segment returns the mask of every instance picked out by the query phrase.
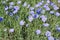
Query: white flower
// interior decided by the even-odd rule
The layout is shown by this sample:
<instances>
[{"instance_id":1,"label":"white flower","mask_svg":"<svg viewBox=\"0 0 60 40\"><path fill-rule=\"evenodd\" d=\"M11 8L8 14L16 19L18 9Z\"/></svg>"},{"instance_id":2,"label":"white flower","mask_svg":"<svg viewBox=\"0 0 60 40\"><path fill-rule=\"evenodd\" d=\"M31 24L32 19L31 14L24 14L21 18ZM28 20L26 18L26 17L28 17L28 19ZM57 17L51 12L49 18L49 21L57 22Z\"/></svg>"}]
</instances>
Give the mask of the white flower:
<instances>
[{"instance_id":1,"label":"white flower","mask_svg":"<svg viewBox=\"0 0 60 40\"><path fill-rule=\"evenodd\" d=\"M10 2L9 5L12 5L10 6L14 5L14 2Z\"/></svg>"},{"instance_id":2,"label":"white flower","mask_svg":"<svg viewBox=\"0 0 60 40\"><path fill-rule=\"evenodd\" d=\"M47 3L50 3L50 0L47 0Z\"/></svg>"},{"instance_id":3,"label":"white flower","mask_svg":"<svg viewBox=\"0 0 60 40\"><path fill-rule=\"evenodd\" d=\"M17 1L17 4L21 4L21 1Z\"/></svg>"},{"instance_id":4,"label":"white flower","mask_svg":"<svg viewBox=\"0 0 60 40\"><path fill-rule=\"evenodd\" d=\"M59 27L58 23L56 26L57 27Z\"/></svg>"},{"instance_id":5,"label":"white flower","mask_svg":"<svg viewBox=\"0 0 60 40\"><path fill-rule=\"evenodd\" d=\"M31 23L33 21L33 17L32 16L28 16L28 19Z\"/></svg>"},{"instance_id":6,"label":"white flower","mask_svg":"<svg viewBox=\"0 0 60 40\"><path fill-rule=\"evenodd\" d=\"M57 11L55 15L57 16L60 16L60 13L58 12Z\"/></svg>"},{"instance_id":7,"label":"white flower","mask_svg":"<svg viewBox=\"0 0 60 40\"><path fill-rule=\"evenodd\" d=\"M10 12L6 11L6 15L7 14Z\"/></svg>"},{"instance_id":8,"label":"white flower","mask_svg":"<svg viewBox=\"0 0 60 40\"><path fill-rule=\"evenodd\" d=\"M28 25L30 24L26 24L26 27L30 26Z\"/></svg>"},{"instance_id":9,"label":"white flower","mask_svg":"<svg viewBox=\"0 0 60 40\"><path fill-rule=\"evenodd\" d=\"M23 20L22 21L21 19L20 24L22 27L25 23L25 21Z\"/></svg>"},{"instance_id":10,"label":"white flower","mask_svg":"<svg viewBox=\"0 0 60 40\"><path fill-rule=\"evenodd\" d=\"M49 38L48 36L48 40L54 40L54 37L50 36Z\"/></svg>"},{"instance_id":11,"label":"white flower","mask_svg":"<svg viewBox=\"0 0 60 40\"><path fill-rule=\"evenodd\" d=\"M49 4L48 3L45 4L48 8Z\"/></svg>"},{"instance_id":12,"label":"white flower","mask_svg":"<svg viewBox=\"0 0 60 40\"><path fill-rule=\"evenodd\" d=\"M7 31L7 28L5 28L4 31Z\"/></svg>"},{"instance_id":13,"label":"white flower","mask_svg":"<svg viewBox=\"0 0 60 40\"><path fill-rule=\"evenodd\" d=\"M26 7L27 6L27 2L24 2L23 7Z\"/></svg>"},{"instance_id":14,"label":"white flower","mask_svg":"<svg viewBox=\"0 0 60 40\"><path fill-rule=\"evenodd\" d=\"M47 23L43 23L43 26L48 27L50 25Z\"/></svg>"},{"instance_id":15,"label":"white flower","mask_svg":"<svg viewBox=\"0 0 60 40\"><path fill-rule=\"evenodd\" d=\"M41 34L41 30L36 30L36 34L38 35Z\"/></svg>"},{"instance_id":16,"label":"white flower","mask_svg":"<svg viewBox=\"0 0 60 40\"><path fill-rule=\"evenodd\" d=\"M45 33L46 37L50 37L51 36L51 32L49 31L48 31Z\"/></svg>"},{"instance_id":17,"label":"white flower","mask_svg":"<svg viewBox=\"0 0 60 40\"><path fill-rule=\"evenodd\" d=\"M41 18L43 22L46 22L47 18L47 17L43 15L39 17Z\"/></svg>"},{"instance_id":18,"label":"white flower","mask_svg":"<svg viewBox=\"0 0 60 40\"><path fill-rule=\"evenodd\" d=\"M50 14L54 14L54 11L50 11Z\"/></svg>"},{"instance_id":19,"label":"white flower","mask_svg":"<svg viewBox=\"0 0 60 40\"><path fill-rule=\"evenodd\" d=\"M60 3L60 0L58 0L58 3Z\"/></svg>"},{"instance_id":20,"label":"white flower","mask_svg":"<svg viewBox=\"0 0 60 40\"><path fill-rule=\"evenodd\" d=\"M43 0L40 2L44 3L44 1Z\"/></svg>"},{"instance_id":21,"label":"white flower","mask_svg":"<svg viewBox=\"0 0 60 40\"><path fill-rule=\"evenodd\" d=\"M15 31L14 30L13 28L8 31L11 32L11 33Z\"/></svg>"},{"instance_id":22,"label":"white flower","mask_svg":"<svg viewBox=\"0 0 60 40\"><path fill-rule=\"evenodd\" d=\"M30 4L28 4L27 7L28 9L30 6Z\"/></svg>"},{"instance_id":23,"label":"white flower","mask_svg":"<svg viewBox=\"0 0 60 40\"><path fill-rule=\"evenodd\" d=\"M34 11L34 7L30 7L31 12L33 9Z\"/></svg>"}]
</instances>

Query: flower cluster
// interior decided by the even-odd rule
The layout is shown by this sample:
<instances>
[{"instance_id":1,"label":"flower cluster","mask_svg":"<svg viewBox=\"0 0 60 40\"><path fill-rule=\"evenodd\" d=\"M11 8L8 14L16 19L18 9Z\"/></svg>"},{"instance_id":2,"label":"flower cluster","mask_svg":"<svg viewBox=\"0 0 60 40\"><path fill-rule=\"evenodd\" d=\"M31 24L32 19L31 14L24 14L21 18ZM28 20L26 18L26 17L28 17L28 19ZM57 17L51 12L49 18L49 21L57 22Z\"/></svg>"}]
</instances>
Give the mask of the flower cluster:
<instances>
[{"instance_id":1,"label":"flower cluster","mask_svg":"<svg viewBox=\"0 0 60 40\"><path fill-rule=\"evenodd\" d=\"M19 6L15 6L15 3L13 2L9 2L9 5L5 4L6 6L5 5L5 10L7 15L12 16L17 13L19 13L17 12L21 9L20 8ZM19 4L17 5L21 4L21 1L20 1L16 3ZM2 4L4 2L3 0ZM6 2L7 2L7 1L6 0Z\"/></svg>"},{"instance_id":2,"label":"flower cluster","mask_svg":"<svg viewBox=\"0 0 60 40\"><path fill-rule=\"evenodd\" d=\"M38 3L33 7L29 6L31 5L26 2L24 2L22 6L25 7L27 7L29 10L28 15L29 13L27 20L28 18L28 20L30 23L36 19L40 18L40 20L41 20L43 24L41 24L45 27L47 27L51 25L48 23L47 22L48 18L46 14L45 16L46 12L46 11L50 13L48 14L51 14L52 16L52 14L56 16L56 17L60 17L60 14L57 10L60 8L58 6L49 0L46 1L46 4L44 4L44 0L42 0L42 1ZM6 3L5 1L4 1L1 3L5 5L4 7L5 7L4 10L5 10L7 15L12 16L14 16L14 14L18 14L18 12L20 9L20 7L18 5L19 5L23 2L21 1L17 1L17 4L16 6L14 2L10 2L9 1L9 5L6 5L6 4L7 1L8 3L8 0L6 0ZM49 40L54 40L54 37L52 36L50 31L47 31L45 34L45 35L48 39ZM27 28L29 26L28 22L27 24L25 22L25 20L20 20L19 25L21 26L26 25L26 26ZM37 35L41 34L41 30L38 29L37 31L36 29L36 33ZM14 28L13 28L8 31L12 33L13 31L14 33ZM0 17L0 22L3 20L3 19L4 18ZM59 31L60 31L60 27L55 28ZM51 8L49 7L50 5L52 7L52 11ZM60 0L58 0L58 3L60 3ZM6 31L6 30L7 29L3 30ZM41 8L41 6L42 6L42 7ZM36 9L35 10L35 8L36 8ZM18 17L18 16L17 15L17 17ZM16 17L16 19L17 19L17 18Z\"/></svg>"}]
</instances>

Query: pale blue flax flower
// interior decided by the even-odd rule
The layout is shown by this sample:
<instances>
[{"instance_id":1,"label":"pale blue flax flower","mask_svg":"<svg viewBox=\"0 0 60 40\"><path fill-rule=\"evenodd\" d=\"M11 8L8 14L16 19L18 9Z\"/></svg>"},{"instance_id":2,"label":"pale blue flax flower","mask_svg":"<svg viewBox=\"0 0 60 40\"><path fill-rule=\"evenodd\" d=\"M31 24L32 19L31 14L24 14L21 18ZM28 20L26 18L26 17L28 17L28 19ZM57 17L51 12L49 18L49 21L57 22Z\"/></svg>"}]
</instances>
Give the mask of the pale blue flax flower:
<instances>
[{"instance_id":1,"label":"pale blue flax flower","mask_svg":"<svg viewBox=\"0 0 60 40\"><path fill-rule=\"evenodd\" d=\"M21 1L17 1L17 4L21 4Z\"/></svg>"},{"instance_id":2,"label":"pale blue flax flower","mask_svg":"<svg viewBox=\"0 0 60 40\"><path fill-rule=\"evenodd\" d=\"M28 15L28 21L31 22L32 22L34 18L32 18L34 17L30 15L29 17Z\"/></svg>"},{"instance_id":3,"label":"pale blue flax flower","mask_svg":"<svg viewBox=\"0 0 60 40\"><path fill-rule=\"evenodd\" d=\"M43 23L43 26L48 27L50 25L47 23Z\"/></svg>"},{"instance_id":4,"label":"pale blue flax flower","mask_svg":"<svg viewBox=\"0 0 60 40\"><path fill-rule=\"evenodd\" d=\"M54 14L54 11L50 11L50 14Z\"/></svg>"},{"instance_id":5,"label":"pale blue flax flower","mask_svg":"<svg viewBox=\"0 0 60 40\"><path fill-rule=\"evenodd\" d=\"M38 35L41 34L41 30L37 29L39 30L36 30L36 34Z\"/></svg>"},{"instance_id":6,"label":"pale blue flax flower","mask_svg":"<svg viewBox=\"0 0 60 40\"><path fill-rule=\"evenodd\" d=\"M14 28L12 28L8 30L10 31L8 32L13 33L14 32Z\"/></svg>"},{"instance_id":7,"label":"pale blue flax flower","mask_svg":"<svg viewBox=\"0 0 60 40\"><path fill-rule=\"evenodd\" d=\"M46 31L45 35L46 37L50 37L51 36L51 32L50 31Z\"/></svg>"},{"instance_id":8,"label":"pale blue flax flower","mask_svg":"<svg viewBox=\"0 0 60 40\"><path fill-rule=\"evenodd\" d=\"M19 24L22 26L26 23L25 22L24 20L21 20Z\"/></svg>"},{"instance_id":9,"label":"pale blue flax flower","mask_svg":"<svg viewBox=\"0 0 60 40\"><path fill-rule=\"evenodd\" d=\"M58 16L56 17L60 16L60 13L58 12L57 11L55 15Z\"/></svg>"},{"instance_id":10,"label":"pale blue flax flower","mask_svg":"<svg viewBox=\"0 0 60 40\"><path fill-rule=\"evenodd\" d=\"M54 40L54 38L55 37L52 36L48 37L48 40Z\"/></svg>"},{"instance_id":11,"label":"pale blue flax flower","mask_svg":"<svg viewBox=\"0 0 60 40\"><path fill-rule=\"evenodd\" d=\"M47 21L47 17L45 15L41 15L40 17L43 22L46 22Z\"/></svg>"}]
</instances>

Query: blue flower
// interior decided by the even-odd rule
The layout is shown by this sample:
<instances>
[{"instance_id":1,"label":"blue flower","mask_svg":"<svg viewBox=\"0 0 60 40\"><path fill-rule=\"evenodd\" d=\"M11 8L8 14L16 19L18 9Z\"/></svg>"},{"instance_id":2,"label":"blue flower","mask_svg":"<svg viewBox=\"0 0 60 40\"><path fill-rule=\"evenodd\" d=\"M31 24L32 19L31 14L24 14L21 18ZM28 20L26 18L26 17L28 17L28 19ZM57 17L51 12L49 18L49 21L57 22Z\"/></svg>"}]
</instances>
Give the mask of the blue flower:
<instances>
[{"instance_id":1,"label":"blue flower","mask_svg":"<svg viewBox=\"0 0 60 40\"><path fill-rule=\"evenodd\" d=\"M57 5L53 5L53 8L54 10L58 10L59 8Z\"/></svg>"},{"instance_id":2,"label":"blue flower","mask_svg":"<svg viewBox=\"0 0 60 40\"><path fill-rule=\"evenodd\" d=\"M15 4L14 2L10 2L9 5L11 5L11 6Z\"/></svg>"},{"instance_id":3,"label":"blue flower","mask_svg":"<svg viewBox=\"0 0 60 40\"><path fill-rule=\"evenodd\" d=\"M51 36L51 32L49 31L48 30L45 34L46 37L50 37Z\"/></svg>"},{"instance_id":4,"label":"blue flower","mask_svg":"<svg viewBox=\"0 0 60 40\"><path fill-rule=\"evenodd\" d=\"M48 37L48 40L54 40L54 38L55 37L52 36Z\"/></svg>"},{"instance_id":5,"label":"blue flower","mask_svg":"<svg viewBox=\"0 0 60 40\"><path fill-rule=\"evenodd\" d=\"M18 11L20 8L19 6L14 6L14 9Z\"/></svg>"},{"instance_id":6,"label":"blue flower","mask_svg":"<svg viewBox=\"0 0 60 40\"><path fill-rule=\"evenodd\" d=\"M28 17L28 21L31 22L32 22L34 18L32 17L34 16L29 15Z\"/></svg>"},{"instance_id":7,"label":"blue flower","mask_svg":"<svg viewBox=\"0 0 60 40\"><path fill-rule=\"evenodd\" d=\"M56 29L59 33L60 31L60 27L56 27Z\"/></svg>"},{"instance_id":8,"label":"blue flower","mask_svg":"<svg viewBox=\"0 0 60 40\"><path fill-rule=\"evenodd\" d=\"M30 11L29 14L32 14L30 15L34 14L34 11Z\"/></svg>"},{"instance_id":9,"label":"blue flower","mask_svg":"<svg viewBox=\"0 0 60 40\"><path fill-rule=\"evenodd\" d=\"M38 18L39 16L40 15L36 14L35 13L34 18Z\"/></svg>"},{"instance_id":10,"label":"blue flower","mask_svg":"<svg viewBox=\"0 0 60 40\"><path fill-rule=\"evenodd\" d=\"M23 20L21 20L19 24L22 26L25 25L25 21Z\"/></svg>"},{"instance_id":11,"label":"blue flower","mask_svg":"<svg viewBox=\"0 0 60 40\"><path fill-rule=\"evenodd\" d=\"M27 6L27 2L23 2L25 3L21 6L26 7Z\"/></svg>"},{"instance_id":12,"label":"blue flower","mask_svg":"<svg viewBox=\"0 0 60 40\"><path fill-rule=\"evenodd\" d=\"M5 10L8 10L8 6L5 6Z\"/></svg>"},{"instance_id":13,"label":"blue flower","mask_svg":"<svg viewBox=\"0 0 60 40\"><path fill-rule=\"evenodd\" d=\"M50 5L53 6L55 4L52 2L50 2Z\"/></svg>"},{"instance_id":14,"label":"blue flower","mask_svg":"<svg viewBox=\"0 0 60 40\"><path fill-rule=\"evenodd\" d=\"M21 1L17 1L17 4L21 4Z\"/></svg>"},{"instance_id":15,"label":"blue flower","mask_svg":"<svg viewBox=\"0 0 60 40\"><path fill-rule=\"evenodd\" d=\"M0 17L0 22L3 21L3 17Z\"/></svg>"},{"instance_id":16,"label":"blue flower","mask_svg":"<svg viewBox=\"0 0 60 40\"><path fill-rule=\"evenodd\" d=\"M55 15L58 16L56 17L60 16L60 13L58 12L57 11Z\"/></svg>"},{"instance_id":17,"label":"blue flower","mask_svg":"<svg viewBox=\"0 0 60 40\"><path fill-rule=\"evenodd\" d=\"M39 30L36 30L36 34L38 35L41 34L41 30L37 29Z\"/></svg>"},{"instance_id":18,"label":"blue flower","mask_svg":"<svg viewBox=\"0 0 60 40\"><path fill-rule=\"evenodd\" d=\"M50 14L54 14L54 11L50 11Z\"/></svg>"},{"instance_id":19,"label":"blue flower","mask_svg":"<svg viewBox=\"0 0 60 40\"><path fill-rule=\"evenodd\" d=\"M37 11L36 9L36 13L39 14L41 13L42 9L40 7Z\"/></svg>"},{"instance_id":20,"label":"blue flower","mask_svg":"<svg viewBox=\"0 0 60 40\"><path fill-rule=\"evenodd\" d=\"M17 9L13 8L13 12L14 11Z\"/></svg>"},{"instance_id":21,"label":"blue flower","mask_svg":"<svg viewBox=\"0 0 60 40\"><path fill-rule=\"evenodd\" d=\"M48 27L50 25L47 23L43 23L44 28L45 27Z\"/></svg>"},{"instance_id":22,"label":"blue flower","mask_svg":"<svg viewBox=\"0 0 60 40\"><path fill-rule=\"evenodd\" d=\"M43 15L40 16L40 17L43 22L46 22L47 20L47 16Z\"/></svg>"},{"instance_id":23,"label":"blue flower","mask_svg":"<svg viewBox=\"0 0 60 40\"><path fill-rule=\"evenodd\" d=\"M13 16L13 13L11 12L7 15L12 16Z\"/></svg>"},{"instance_id":24,"label":"blue flower","mask_svg":"<svg viewBox=\"0 0 60 40\"><path fill-rule=\"evenodd\" d=\"M8 32L13 33L14 32L14 28L12 28L8 30L10 31Z\"/></svg>"}]
</instances>

